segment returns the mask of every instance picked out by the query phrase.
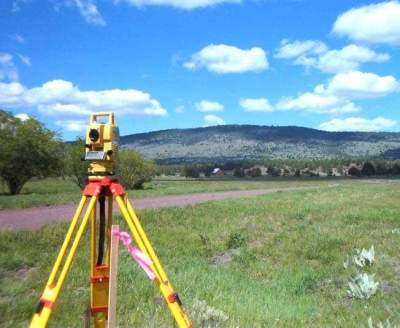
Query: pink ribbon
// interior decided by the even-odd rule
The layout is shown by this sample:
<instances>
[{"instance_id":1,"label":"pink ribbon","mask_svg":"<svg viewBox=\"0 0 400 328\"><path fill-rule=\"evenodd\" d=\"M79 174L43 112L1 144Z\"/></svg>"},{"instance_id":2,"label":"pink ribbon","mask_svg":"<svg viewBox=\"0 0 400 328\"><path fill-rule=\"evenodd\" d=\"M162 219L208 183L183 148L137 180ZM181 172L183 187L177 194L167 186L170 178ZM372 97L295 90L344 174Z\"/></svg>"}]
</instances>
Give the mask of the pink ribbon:
<instances>
[{"instance_id":1,"label":"pink ribbon","mask_svg":"<svg viewBox=\"0 0 400 328\"><path fill-rule=\"evenodd\" d=\"M113 228L112 231L112 235L117 237L124 245L125 246L132 257L145 272L147 276L148 276L150 280L154 280L156 276L151 268L152 262L145 254L131 244L132 240L132 239L128 233L126 232L121 231L117 228Z\"/></svg>"}]
</instances>

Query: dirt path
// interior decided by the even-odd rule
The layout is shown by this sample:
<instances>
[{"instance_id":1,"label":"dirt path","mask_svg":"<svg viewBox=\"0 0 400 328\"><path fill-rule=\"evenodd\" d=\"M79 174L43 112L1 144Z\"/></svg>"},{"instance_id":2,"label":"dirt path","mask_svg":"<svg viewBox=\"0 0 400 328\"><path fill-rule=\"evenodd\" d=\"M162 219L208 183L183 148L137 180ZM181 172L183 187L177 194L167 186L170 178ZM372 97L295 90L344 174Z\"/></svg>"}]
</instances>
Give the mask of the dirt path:
<instances>
[{"instance_id":1,"label":"dirt path","mask_svg":"<svg viewBox=\"0 0 400 328\"><path fill-rule=\"evenodd\" d=\"M0 229L38 229L50 223L69 221L73 215L78 204L66 204L64 205L57 205L44 207L17 209L6 209L0 210ZM198 193L181 195L176 195L157 197L151 197L133 200L135 209L157 208L189 205L204 202L223 199L248 197L266 194L283 191L297 191L318 188L315 186L307 187L280 188L268 189L247 190L237 191L211 192Z\"/></svg>"}]
</instances>

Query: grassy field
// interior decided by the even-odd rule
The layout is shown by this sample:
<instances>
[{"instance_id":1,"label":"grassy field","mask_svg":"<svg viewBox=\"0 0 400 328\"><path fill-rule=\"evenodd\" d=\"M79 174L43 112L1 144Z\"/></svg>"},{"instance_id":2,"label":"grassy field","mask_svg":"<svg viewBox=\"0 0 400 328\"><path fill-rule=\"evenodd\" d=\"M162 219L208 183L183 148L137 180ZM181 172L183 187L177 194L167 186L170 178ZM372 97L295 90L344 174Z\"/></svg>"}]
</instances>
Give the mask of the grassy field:
<instances>
[{"instance_id":1,"label":"grassy field","mask_svg":"<svg viewBox=\"0 0 400 328\"><path fill-rule=\"evenodd\" d=\"M250 199L211 202L180 208L140 211L142 221L185 305L198 327L367 327L369 318L376 324L389 320L392 327L400 325L400 255L398 248L400 241L400 185L396 183L354 183L317 190L277 193ZM32 314L68 225L60 224L46 227L39 231L0 232L0 327L26 327ZM118 313L119 327L172 327L172 321L166 306L159 301L157 290L131 260L126 251L121 249L118 297ZM82 327L84 307L88 304L88 241L86 237L75 261L57 308L51 320L50 327ZM344 269L343 263L354 248L369 248L373 244L375 248L376 262L366 272L375 274L375 278L380 284L377 293L368 300L349 299L346 292L349 278L357 273L355 268ZM216 324L207 325L204 317L215 318ZM211 308L221 311L213 314Z\"/></svg>"},{"instance_id":2,"label":"grassy field","mask_svg":"<svg viewBox=\"0 0 400 328\"><path fill-rule=\"evenodd\" d=\"M310 179L298 180L284 180L278 179L262 181L258 180L251 181L245 180L211 180L206 181L188 180L183 179L177 180L160 180L156 179L151 182L146 184L142 190L130 190L129 195L136 198L140 198L152 196L158 196L213 191L242 190L265 188L282 188L290 186L298 186L327 184L329 180ZM21 194L14 196L6 194L0 187L0 209L9 208L24 208L78 202L81 196L81 192L78 186L70 180L56 179L52 179L36 180L28 182L24 187Z\"/></svg>"}]
</instances>

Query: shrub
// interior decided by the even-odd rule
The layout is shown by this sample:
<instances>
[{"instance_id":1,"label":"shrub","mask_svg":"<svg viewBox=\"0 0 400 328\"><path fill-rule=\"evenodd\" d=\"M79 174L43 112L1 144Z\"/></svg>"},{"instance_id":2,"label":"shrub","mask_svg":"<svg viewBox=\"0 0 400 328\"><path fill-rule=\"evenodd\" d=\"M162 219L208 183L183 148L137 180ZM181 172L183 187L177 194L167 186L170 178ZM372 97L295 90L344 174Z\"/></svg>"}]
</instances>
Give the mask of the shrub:
<instances>
[{"instance_id":1,"label":"shrub","mask_svg":"<svg viewBox=\"0 0 400 328\"><path fill-rule=\"evenodd\" d=\"M370 162L365 162L363 165L361 172L362 175L365 176L371 176L376 174L376 171L374 165Z\"/></svg>"},{"instance_id":2,"label":"shrub","mask_svg":"<svg viewBox=\"0 0 400 328\"><path fill-rule=\"evenodd\" d=\"M85 153L85 143L83 139L79 138L76 141L66 146L66 157L65 161L66 171L67 175L73 178L73 180L80 188L84 187L87 181L88 175L88 167L89 161L82 161L82 157Z\"/></svg>"},{"instance_id":3,"label":"shrub","mask_svg":"<svg viewBox=\"0 0 400 328\"><path fill-rule=\"evenodd\" d=\"M251 169L250 173L251 177L257 177L261 176L261 172L262 173L260 168L254 168L252 169Z\"/></svg>"},{"instance_id":4,"label":"shrub","mask_svg":"<svg viewBox=\"0 0 400 328\"><path fill-rule=\"evenodd\" d=\"M234 169L233 174L236 177L241 178L245 176L245 173L243 168L240 168L238 167Z\"/></svg>"},{"instance_id":5,"label":"shrub","mask_svg":"<svg viewBox=\"0 0 400 328\"><path fill-rule=\"evenodd\" d=\"M133 150L120 150L118 155L118 159L117 172L120 180L123 185L128 189L139 189L143 188L143 184L150 181L156 172L156 166L152 161L146 160L137 152Z\"/></svg>"}]
</instances>

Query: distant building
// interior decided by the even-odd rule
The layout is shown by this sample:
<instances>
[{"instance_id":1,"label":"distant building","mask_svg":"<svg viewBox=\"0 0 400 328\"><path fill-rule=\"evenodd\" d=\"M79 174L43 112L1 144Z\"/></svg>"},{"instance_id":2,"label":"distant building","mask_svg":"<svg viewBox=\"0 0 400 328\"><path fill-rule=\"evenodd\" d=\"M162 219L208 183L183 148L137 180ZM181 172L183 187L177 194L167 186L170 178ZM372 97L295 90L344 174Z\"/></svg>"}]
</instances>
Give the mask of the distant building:
<instances>
[{"instance_id":1,"label":"distant building","mask_svg":"<svg viewBox=\"0 0 400 328\"><path fill-rule=\"evenodd\" d=\"M211 174L215 176L223 176L224 174L224 172L219 168L214 168Z\"/></svg>"}]
</instances>

